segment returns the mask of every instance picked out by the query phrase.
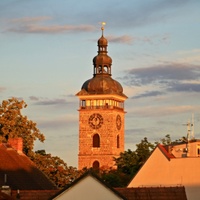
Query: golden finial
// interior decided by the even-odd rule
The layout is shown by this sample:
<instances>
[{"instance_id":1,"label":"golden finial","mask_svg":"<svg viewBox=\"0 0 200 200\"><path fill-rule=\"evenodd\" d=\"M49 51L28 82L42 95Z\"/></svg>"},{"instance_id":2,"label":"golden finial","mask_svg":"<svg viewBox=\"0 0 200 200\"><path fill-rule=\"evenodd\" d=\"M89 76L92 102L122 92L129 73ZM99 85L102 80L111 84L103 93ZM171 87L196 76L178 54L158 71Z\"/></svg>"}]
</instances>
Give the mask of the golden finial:
<instances>
[{"instance_id":1,"label":"golden finial","mask_svg":"<svg viewBox=\"0 0 200 200\"><path fill-rule=\"evenodd\" d=\"M106 22L101 22L101 26L102 24L101 28L102 32L102 37L103 35L104 27L106 24Z\"/></svg>"}]
</instances>

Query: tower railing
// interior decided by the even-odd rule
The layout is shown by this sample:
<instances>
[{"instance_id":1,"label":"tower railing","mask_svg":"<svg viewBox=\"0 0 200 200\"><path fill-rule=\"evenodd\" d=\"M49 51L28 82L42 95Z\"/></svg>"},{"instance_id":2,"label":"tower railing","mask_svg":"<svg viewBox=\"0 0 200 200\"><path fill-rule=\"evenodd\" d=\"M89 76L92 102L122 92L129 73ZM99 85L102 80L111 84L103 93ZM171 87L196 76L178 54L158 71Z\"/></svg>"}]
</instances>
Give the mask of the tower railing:
<instances>
[{"instance_id":1,"label":"tower railing","mask_svg":"<svg viewBox=\"0 0 200 200\"><path fill-rule=\"evenodd\" d=\"M124 108L116 106L110 105L103 105L99 106L80 106L80 109L116 109L123 110Z\"/></svg>"}]
</instances>

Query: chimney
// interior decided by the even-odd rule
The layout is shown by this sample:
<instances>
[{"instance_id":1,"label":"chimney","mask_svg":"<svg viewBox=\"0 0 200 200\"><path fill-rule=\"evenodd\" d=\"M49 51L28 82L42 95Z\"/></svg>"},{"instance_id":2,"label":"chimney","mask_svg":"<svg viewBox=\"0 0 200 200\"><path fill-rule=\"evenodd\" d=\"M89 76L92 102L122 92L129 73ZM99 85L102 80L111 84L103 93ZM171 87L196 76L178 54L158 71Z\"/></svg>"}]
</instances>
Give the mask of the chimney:
<instances>
[{"instance_id":1,"label":"chimney","mask_svg":"<svg viewBox=\"0 0 200 200\"><path fill-rule=\"evenodd\" d=\"M23 142L22 138L9 138L8 142L11 146L11 147L17 151L19 153L23 153Z\"/></svg>"}]
</instances>

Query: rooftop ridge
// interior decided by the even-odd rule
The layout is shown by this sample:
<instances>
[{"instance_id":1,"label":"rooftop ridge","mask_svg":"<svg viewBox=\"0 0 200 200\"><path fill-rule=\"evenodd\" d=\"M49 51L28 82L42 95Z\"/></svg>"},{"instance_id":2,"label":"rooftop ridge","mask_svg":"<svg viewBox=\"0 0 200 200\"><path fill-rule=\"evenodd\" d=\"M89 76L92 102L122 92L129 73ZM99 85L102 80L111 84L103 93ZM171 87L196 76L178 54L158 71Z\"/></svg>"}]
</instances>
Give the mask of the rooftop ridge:
<instances>
[{"instance_id":1,"label":"rooftop ridge","mask_svg":"<svg viewBox=\"0 0 200 200\"><path fill-rule=\"evenodd\" d=\"M164 145L158 144L158 147L168 160L175 158L175 156L174 155L169 153L165 147Z\"/></svg>"}]
</instances>

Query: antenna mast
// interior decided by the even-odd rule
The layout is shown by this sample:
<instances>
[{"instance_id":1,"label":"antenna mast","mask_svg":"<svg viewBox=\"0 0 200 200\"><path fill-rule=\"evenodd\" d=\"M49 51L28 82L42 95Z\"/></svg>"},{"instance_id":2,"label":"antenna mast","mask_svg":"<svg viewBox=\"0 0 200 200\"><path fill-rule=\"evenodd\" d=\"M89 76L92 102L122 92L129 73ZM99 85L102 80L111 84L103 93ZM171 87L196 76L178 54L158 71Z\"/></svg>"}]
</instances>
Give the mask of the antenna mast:
<instances>
[{"instance_id":1,"label":"antenna mast","mask_svg":"<svg viewBox=\"0 0 200 200\"><path fill-rule=\"evenodd\" d=\"M194 134L194 114L192 114L192 123L191 127L192 125L192 130L191 135L192 139L195 139Z\"/></svg>"},{"instance_id":2,"label":"antenna mast","mask_svg":"<svg viewBox=\"0 0 200 200\"><path fill-rule=\"evenodd\" d=\"M192 120L190 120L192 121L188 120L187 124L183 124L187 126L187 141L189 141L193 139L194 139L194 114L192 114Z\"/></svg>"}]
</instances>

